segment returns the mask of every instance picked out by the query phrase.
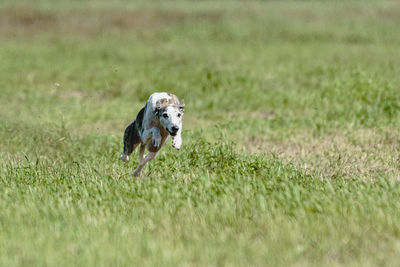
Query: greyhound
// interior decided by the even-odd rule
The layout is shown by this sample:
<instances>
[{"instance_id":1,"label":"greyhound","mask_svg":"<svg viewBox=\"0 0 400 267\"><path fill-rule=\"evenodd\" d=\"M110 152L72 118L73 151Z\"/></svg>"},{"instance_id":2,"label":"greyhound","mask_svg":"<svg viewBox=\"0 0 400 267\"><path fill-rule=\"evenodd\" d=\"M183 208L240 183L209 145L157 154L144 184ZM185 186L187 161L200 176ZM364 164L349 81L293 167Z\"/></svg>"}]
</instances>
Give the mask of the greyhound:
<instances>
[{"instance_id":1,"label":"greyhound","mask_svg":"<svg viewBox=\"0 0 400 267\"><path fill-rule=\"evenodd\" d=\"M169 93L161 92L163 93L153 93L149 98L144 107L138 113L135 120L128 125L125 130L123 140L124 147L120 159L125 162L129 161L129 156L140 143L139 156L139 165L132 174L135 176L140 176L143 167L156 156L158 152L171 135L172 137L172 146L176 149L180 150L182 143L182 139L181 135L182 129L182 120L184 112L184 100L180 101L177 96ZM147 147L148 153L145 157L144 154Z\"/></svg>"}]
</instances>

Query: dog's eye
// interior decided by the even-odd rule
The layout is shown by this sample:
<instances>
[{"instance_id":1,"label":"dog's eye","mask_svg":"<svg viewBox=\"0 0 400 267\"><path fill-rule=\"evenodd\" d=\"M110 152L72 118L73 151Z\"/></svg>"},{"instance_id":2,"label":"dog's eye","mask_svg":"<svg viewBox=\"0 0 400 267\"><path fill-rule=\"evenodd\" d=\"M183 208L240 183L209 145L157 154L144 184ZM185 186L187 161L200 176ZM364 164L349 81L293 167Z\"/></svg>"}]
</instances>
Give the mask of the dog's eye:
<instances>
[{"instance_id":1,"label":"dog's eye","mask_svg":"<svg viewBox=\"0 0 400 267\"><path fill-rule=\"evenodd\" d=\"M168 114L164 113L163 116L164 118L168 118Z\"/></svg>"},{"instance_id":2,"label":"dog's eye","mask_svg":"<svg viewBox=\"0 0 400 267\"><path fill-rule=\"evenodd\" d=\"M179 112L177 116L180 118L182 116L181 112L180 114Z\"/></svg>"}]
</instances>

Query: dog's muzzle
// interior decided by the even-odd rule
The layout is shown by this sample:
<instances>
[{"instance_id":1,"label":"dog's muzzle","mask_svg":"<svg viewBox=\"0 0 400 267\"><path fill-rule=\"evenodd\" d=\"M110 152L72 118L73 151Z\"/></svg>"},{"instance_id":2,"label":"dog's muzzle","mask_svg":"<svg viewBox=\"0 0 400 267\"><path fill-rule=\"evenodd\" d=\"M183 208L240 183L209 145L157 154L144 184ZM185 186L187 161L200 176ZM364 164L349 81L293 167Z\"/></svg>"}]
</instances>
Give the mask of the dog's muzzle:
<instances>
[{"instance_id":1,"label":"dog's muzzle","mask_svg":"<svg viewBox=\"0 0 400 267\"><path fill-rule=\"evenodd\" d=\"M176 136L176 135L179 130L179 128L175 126L171 127L171 130L168 129L168 133L169 132L171 136Z\"/></svg>"}]
</instances>

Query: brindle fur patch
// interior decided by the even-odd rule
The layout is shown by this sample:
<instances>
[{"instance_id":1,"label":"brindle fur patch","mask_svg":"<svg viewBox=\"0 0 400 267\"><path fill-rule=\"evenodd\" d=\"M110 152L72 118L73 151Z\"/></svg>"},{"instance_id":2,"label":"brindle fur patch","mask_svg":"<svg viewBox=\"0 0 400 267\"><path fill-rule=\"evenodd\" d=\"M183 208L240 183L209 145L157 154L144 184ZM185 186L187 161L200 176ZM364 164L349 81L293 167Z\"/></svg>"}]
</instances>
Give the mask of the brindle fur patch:
<instances>
[{"instance_id":1,"label":"brindle fur patch","mask_svg":"<svg viewBox=\"0 0 400 267\"><path fill-rule=\"evenodd\" d=\"M123 153L126 155L131 155L134 150L140 142L140 137L137 132L136 120L134 121L126 127L124 134L123 142L124 144Z\"/></svg>"},{"instance_id":2,"label":"brindle fur patch","mask_svg":"<svg viewBox=\"0 0 400 267\"><path fill-rule=\"evenodd\" d=\"M179 104L179 100L176 95L170 94L167 95L171 97L172 98L168 99L164 98L157 101L157 104L161 107L159 108L164 108L170 105L178 106Z\"/></svg>"},{"instance_id":3,"label":"brindle fur patch","mask_svg":"<svg viewBox=\"0 0 400 267\"><path fill-rule=\"evenodd\" d=\"M140 129L142 128L142 124L144 113L146 106L145 107L141 109L136 118L133 122L126 127L124 134L123 142L124 144L123 153L126 155L130 155L141 142L140 133Z\"/></svg>"}]
</instances>

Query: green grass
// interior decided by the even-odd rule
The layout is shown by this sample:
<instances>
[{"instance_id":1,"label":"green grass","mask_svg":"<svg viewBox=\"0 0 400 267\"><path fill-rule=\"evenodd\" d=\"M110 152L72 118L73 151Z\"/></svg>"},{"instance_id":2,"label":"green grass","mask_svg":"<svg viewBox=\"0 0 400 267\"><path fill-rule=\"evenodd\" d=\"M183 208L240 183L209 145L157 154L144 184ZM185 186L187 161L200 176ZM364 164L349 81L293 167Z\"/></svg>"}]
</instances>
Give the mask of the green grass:
<instances>
[{"instance_id":1,"label":"green grass","mask_svg":"<svg viewBox=\"0 0 400 267\"><path fill-rule=\"evenodd\" d=\"M6 0L0 6L0 266L264 266L397 266L400 261L400 90L399 68L400 64L400 6L397 2L373 1L279 1L265 2L207 1L135 2L121 1L38 1L34 3ZM169 91L186 100L182 149L176 152L168 142L156 159L145 166L143 179L136 179L129 174L137 165L136 153L127 165L119 161L124 128L135 116L151 93L157 91Z\"/></svg>"}]
</instances>

